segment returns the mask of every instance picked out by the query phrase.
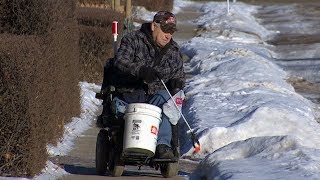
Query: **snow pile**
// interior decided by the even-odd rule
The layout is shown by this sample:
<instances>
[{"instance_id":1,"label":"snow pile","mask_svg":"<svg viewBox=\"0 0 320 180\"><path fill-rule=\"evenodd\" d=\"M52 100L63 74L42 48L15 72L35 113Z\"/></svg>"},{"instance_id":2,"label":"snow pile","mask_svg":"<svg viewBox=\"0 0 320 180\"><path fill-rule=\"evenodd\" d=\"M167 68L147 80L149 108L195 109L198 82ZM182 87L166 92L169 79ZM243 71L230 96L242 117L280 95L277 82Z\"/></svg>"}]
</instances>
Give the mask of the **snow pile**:
<instances>
[{"instance_id":1,"label":"snow pile","mask_svg":"<svg viewBox=\"0 0 320 180\"><path fill-rule=\"evenodd\" d=\"M287 74L270 60L272 52L269 51L263 41L271 37L275 33L267 30L256 22L252 15L258 7L241 3L233 4L231 14L226 13L225 3L207 3L202 8L205 14L198 19L198 24L204 28L202 34L182 46L182 50L193 58L185 67L193 76L188 80L188 84L185 90L188 100L184 109L184 113L200 139L201 149L200 154L192 155L193 148L185 135L182 149L184 156L203 159L198 168L191 178L204 178L213 179L213 177L239 179L280 179L285 177L302 179L306 177L317 178L320 173L319 156L320 140L319 125L315 120L312 103L296 93L291 85L286 82Z\"/></svg>"}]
</instances>

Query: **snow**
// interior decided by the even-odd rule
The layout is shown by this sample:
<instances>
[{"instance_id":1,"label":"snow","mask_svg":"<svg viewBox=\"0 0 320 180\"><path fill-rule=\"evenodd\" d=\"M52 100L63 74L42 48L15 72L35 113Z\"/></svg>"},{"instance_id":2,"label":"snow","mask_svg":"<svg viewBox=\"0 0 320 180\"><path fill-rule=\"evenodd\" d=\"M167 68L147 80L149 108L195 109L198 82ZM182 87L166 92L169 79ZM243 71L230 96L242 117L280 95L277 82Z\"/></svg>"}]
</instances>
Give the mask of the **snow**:
<instances>
[{"instance_id":1,"label":"snow","mask_svg":"<svg viewBox=\"0 0 320 180\"><path fill-rule=\"evenodd\" d=\"M320 172L319 152L320 140L319 125L316 121L312 103L295 92L293 87L286 82L288 75L270 60L272 53L263 42L272 37L276 32L269 31L259 24L252 15L258 7L241 3L232 4L231 13L227 14L226 8L224 3L211 2L204 5L201 9L204 14L197 20L197 24L205 29L201 36L196 37L182 45L182 50L188 54L192 59L186 66L188 73L192 74L185 89L188 101L184 107L183 111L199 138L201 146L200 152L194 156L192 147L186 134L183 148L184 156L196 159L202 159L196 171L191 175L190 179L283 179L293 179L320 178Z\"/></svg>"},{"instance_id":2,"label":"snow","mask_svg":"<svg viewBox=\"0 0 320 180\"><path fill-rule=\"evenodd\" d=\"M183 113L199 139L201 144L201 151L197 154L193 154L193 149L189 136L185 133L188 129L181 119L181 150L183 154L182 158L189 158L195 161L199 160L199 164L195 172L190 175L189 179L309 179L320 179L320 127L316 120L316 112L314 112L314 104L295 92L293 87L285 81L289 75L270 60L272 53L264 42L278 32L273 32L260 25L253 15L259 7L238 2L231 4L231 11L227 15L226 2L208 2L199 7L204 14L194 22L204 29L199 36L181 44L181 50L191 57L191 61L185 65L187 72L193 76L187 80L185 91L187 100L183 108ZM73 118L72 122L66 125L63 140L56 146L48 145L48 152L52 155L66 155L72 148L74 139L91 126L99 112L100 101L94 98L94 94L101 89L98 85L82 82L80 84L82 96L81 104L82 108L82 116ZM48 161L47 166L36 179L48 179L61 176L67 172ZM178 13L185 6L199 6L199 3L180 0L174 0L174 13ZM148 12L141 7L136 15L143 19L150 20L155 12Z\"/></svg>"}]
</instances>

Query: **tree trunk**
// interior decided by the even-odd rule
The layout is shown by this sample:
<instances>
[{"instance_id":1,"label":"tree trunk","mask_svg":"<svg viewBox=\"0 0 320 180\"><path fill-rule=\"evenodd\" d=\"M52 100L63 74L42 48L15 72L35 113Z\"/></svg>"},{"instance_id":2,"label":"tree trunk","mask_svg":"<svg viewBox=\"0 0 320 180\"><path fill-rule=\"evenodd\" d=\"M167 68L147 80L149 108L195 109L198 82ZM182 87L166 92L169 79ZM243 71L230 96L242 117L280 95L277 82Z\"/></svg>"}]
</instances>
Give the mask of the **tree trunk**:
<instances>
[{"instance_id":1,"label":"tree trunk","mask_svg":"<svg viewBox=\"0 0 320 180\"><path fill-rule=\"evenodd\" d=\"M111 6L112 10L115 10L115 0L111 0Z\"/></svg>"},{"instance_id":2,"label":"tree trunk","mask_svg":"<svg viewBox=\"0 0 320 180\"><path fill-rule=\"evenodd\" d=\"M131 0L126 0L126 18L131 18L132 10L132 5Z\"/></svg>"},{"instance_id":3,"label":"tree trunk","mask_svg":"<svg viewBox=\"0 0 320 180\"><path fill-rule=\"evenodd\" d=\"M114 0L115 2L115 11L120 12L120 0Z\"/></svg>"}]
</instances>

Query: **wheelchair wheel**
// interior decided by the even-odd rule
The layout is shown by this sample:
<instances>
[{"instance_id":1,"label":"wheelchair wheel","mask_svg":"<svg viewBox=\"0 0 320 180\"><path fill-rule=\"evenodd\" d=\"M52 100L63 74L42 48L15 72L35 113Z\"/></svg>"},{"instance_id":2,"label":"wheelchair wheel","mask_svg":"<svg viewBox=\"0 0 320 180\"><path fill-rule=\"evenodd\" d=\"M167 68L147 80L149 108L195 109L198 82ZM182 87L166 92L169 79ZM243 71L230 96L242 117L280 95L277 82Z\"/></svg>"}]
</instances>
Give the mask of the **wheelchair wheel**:
<instances>
[{"instance_id":1,"label":"wheelchair wheel","mask_svg":"<svg viewBox=\"0 0 320 180\"><path fill-rule=\"evenodd\" d=\"M179 167L179 163L177 162L173 162L175 163L167 163L163 165L160 166L160 170L163 177L168 178L170 178L176 176L178 173Z\"/></svg>"},{"instance_id":2,"label":"wheelchair wheel","mask_svg":"<svg viewBox=\"0 0 320 180\"><path fill-rule=\"evenodd\" d=\"M122 159L121 158L122 153L123 137L123 128L120 127L119 129L115 128L111 139L111 150L109 158L109 162L108 165L110 174L114 177L118 177L121 176L124 170L124 163Z\"/></svg>"},{"instance_id":3,"label":"wheelchair wheel","mask_svg":"<svg viewBox=\"0 0 320 180\"><path fill-rule=\"evenodd\" d=\"M98 134L96 144L96 155L95 159L96 165L96 173L99 175L104 175L106 172L108 167L110 148L109 150L110 144L110 142L108 136L108 131L102 128Z\"/></svg>"},{"instance_id":4,"label":"wheelchair wheel","mask_svg":"<svg viewBox=\"0 0 320 180\"><path fill-rule=\"evenodd\" d=\"M116 177L117 177L121 176L124 170L124 165L122 161L120 159L120 155L117 151L116 153L116 149L112 149L113 153L111 153L109 164L109 170L111 174L111 176Z\"/></svg>"}]
</instances>

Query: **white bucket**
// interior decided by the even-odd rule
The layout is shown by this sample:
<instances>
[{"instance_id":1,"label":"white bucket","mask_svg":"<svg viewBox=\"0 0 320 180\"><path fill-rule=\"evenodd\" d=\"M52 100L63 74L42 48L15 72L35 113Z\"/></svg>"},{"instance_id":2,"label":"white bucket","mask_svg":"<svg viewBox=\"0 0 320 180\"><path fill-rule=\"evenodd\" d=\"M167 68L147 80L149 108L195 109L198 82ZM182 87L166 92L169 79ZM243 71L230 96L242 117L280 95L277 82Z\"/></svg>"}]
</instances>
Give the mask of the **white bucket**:
<instances>
[{"instance_id":1,"label":"white bucket","mask_svg":"<svg viewBox=\"0 0 320 180\"><path fill-rule=\"evenodd\" d=\"M162 110L158 107L150 104L142 103L133 103L128 105L127 105L124 117L125 123L124 140L123 147L124 153L128 153L132 152L145 154L149 156L154 156L155 151L156 147L159 127L161 120L161 114Z\"/></svg>"}]
</instances>

